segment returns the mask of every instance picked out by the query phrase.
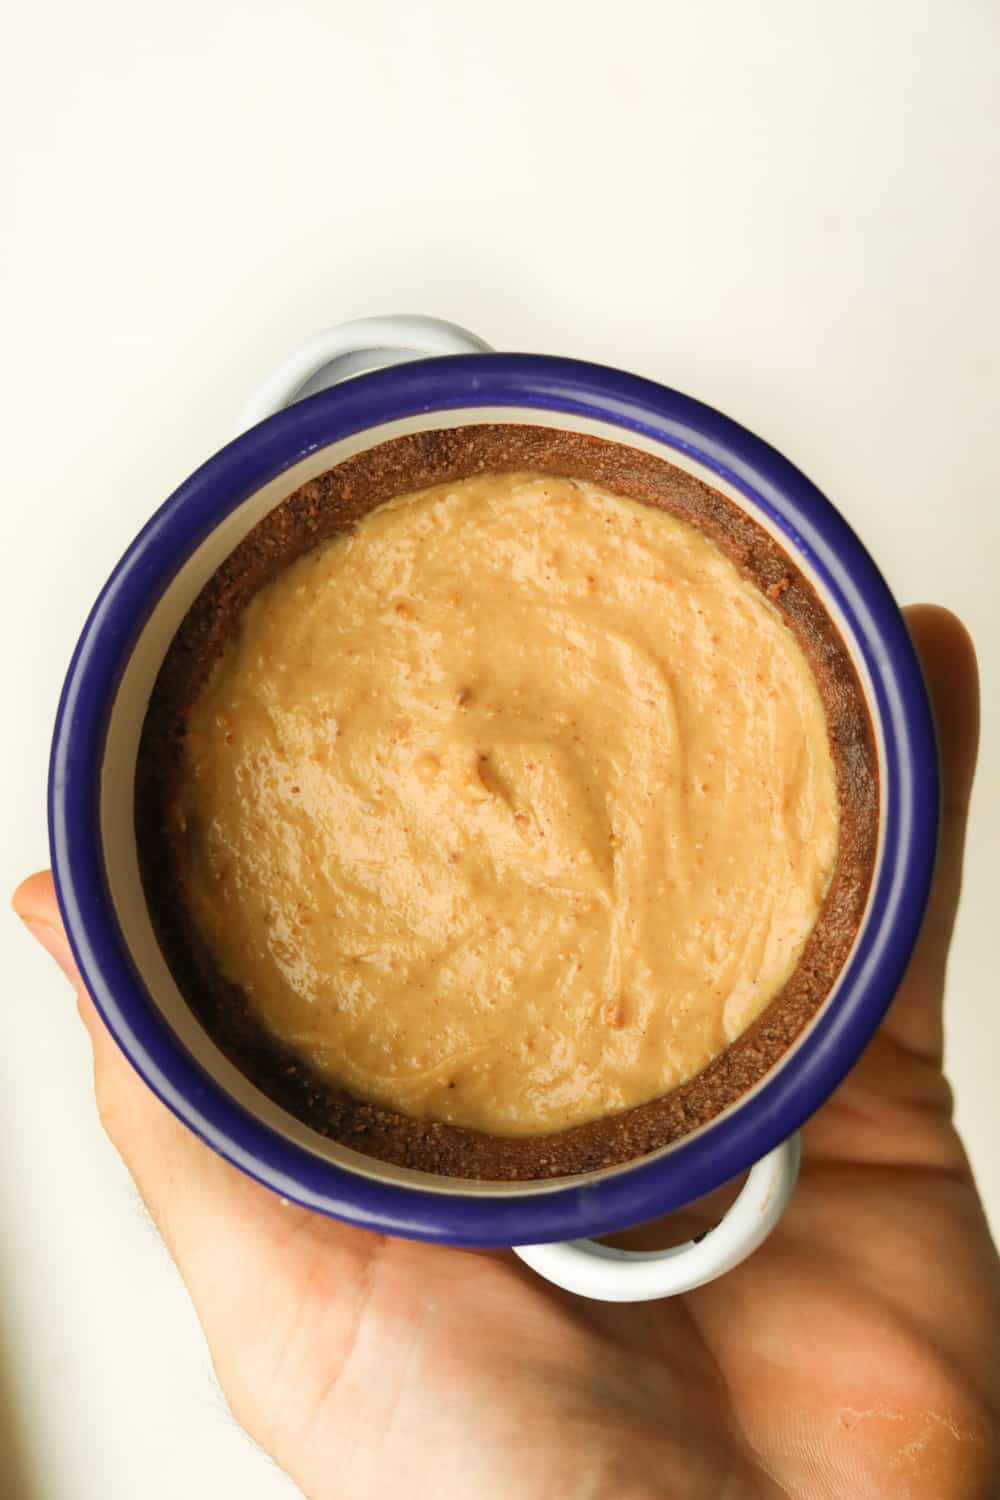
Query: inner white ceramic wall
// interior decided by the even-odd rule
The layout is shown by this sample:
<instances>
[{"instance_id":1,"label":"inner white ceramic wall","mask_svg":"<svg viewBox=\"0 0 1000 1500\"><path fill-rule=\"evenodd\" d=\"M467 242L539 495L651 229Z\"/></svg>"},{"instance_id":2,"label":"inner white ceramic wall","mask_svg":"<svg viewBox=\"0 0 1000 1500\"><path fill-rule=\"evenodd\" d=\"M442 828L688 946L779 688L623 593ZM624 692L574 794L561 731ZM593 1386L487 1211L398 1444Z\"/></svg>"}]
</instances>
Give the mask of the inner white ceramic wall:
<instances>
[{"instance_id":1,"label":"inner white ceramic wall","mask_svg":"<svg viewBox=\"0 0 1000 1500\"><path fill-rule=\"evenodd\" d=\"M228 516L200 546L170 584L139 637L119 687L110 718L101 782L101 837L111 897L124 939L158 1009L187 1050L243 1106L287 1139L318 1156L362 1175L448 1193L524 1196L543 1193L587 1177L554 1179L541 1183L485 1184L435 1177L375 1161L323 1137L293 1117L255 1088L215 1046L184 1000L166 964L154 934L142 888L132 813L135 766L146 706L166 652L186 612L210 577L254 525L302 484L356 454L390 439L416 432L488 422L515 422L587 433L631 446L669 460L729 496L769 532L807 575L836 622L852 656L867 697L877 741L882 794L885 798L884 751L868 673L848 627L804 557L792 550L784 533L737 489L679 450L602 422L550 412L516 408L476 408L445 413L424 414L386 424L318 450L267 484ZM808 1026L778 1066L788 1061L809 1034ZM743 1108L753 1097L753 1089L732 1108Z\"/></svg>"}]
</instances>

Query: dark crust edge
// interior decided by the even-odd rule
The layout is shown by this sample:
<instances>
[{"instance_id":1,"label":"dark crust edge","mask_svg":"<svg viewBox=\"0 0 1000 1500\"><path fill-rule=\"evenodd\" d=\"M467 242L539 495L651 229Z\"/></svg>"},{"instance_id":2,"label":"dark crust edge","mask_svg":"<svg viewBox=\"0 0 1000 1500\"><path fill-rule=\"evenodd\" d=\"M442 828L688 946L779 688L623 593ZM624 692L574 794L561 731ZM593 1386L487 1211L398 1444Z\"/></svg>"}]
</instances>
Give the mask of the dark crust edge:
<instances>
[{"instance_id":1,"label":"dark crust edge","mask_svg":"<svg viewBox=\"0 0 1000 1500\"><path fill-rule=\"evenodd\" d=\"M300 487L255 527L214 574L189 610L162 664L145 718L135 777L135 820L143 884L157 939L183 996L222 1052L269 1098L312 1129L369 1157L429 1173L485 1181L533 1180L583 1173L627 1162L675 1141L714 1118L765 1076L817 1012L843 966L862 918L874 864L878 825L878 773L874 742L861 685L836 628L808 582L773 538L741 509L707 484L651 454L605 439L535 426L481 424L397 438L353 457ZM318 543L350 528L371 508L394 496L479 473L530 470L592 481L616 494L656 506L700 528L776 606L807 656L823 701L838 780L840 834L837 865L817 923L791 979L747 1031L695 1077L664 1096L610 1117L542 1136L504 1137L409 1117L354 1098L316 1073L302 1058L276 1039L250 1011L243 993L221 976L185 913L167 815L179 771L186 714L251 596L284 566Z\"/></svg>"}]
</instances>

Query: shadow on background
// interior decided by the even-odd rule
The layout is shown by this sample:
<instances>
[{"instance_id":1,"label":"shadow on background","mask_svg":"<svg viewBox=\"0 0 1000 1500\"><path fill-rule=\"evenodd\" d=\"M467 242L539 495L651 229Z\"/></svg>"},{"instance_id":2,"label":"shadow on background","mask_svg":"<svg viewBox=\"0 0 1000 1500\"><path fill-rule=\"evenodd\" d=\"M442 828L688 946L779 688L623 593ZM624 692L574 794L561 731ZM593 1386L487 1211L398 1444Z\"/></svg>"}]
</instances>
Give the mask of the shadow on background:
<instances>
[{"instance_id":1,"label":"shadow on background","mask_svg":"<svg viewBox=\"0 0 1000 1500\"><path fill-rule=\"evenodd\" d=\"M37 1464L33 1462L27 1427L24 1421L16 1367L11 1344L3 1320L4 1309L0 1302L0 1492L5 1500L44 1500L41 1477Z\"/></svg>"}]
</instances>

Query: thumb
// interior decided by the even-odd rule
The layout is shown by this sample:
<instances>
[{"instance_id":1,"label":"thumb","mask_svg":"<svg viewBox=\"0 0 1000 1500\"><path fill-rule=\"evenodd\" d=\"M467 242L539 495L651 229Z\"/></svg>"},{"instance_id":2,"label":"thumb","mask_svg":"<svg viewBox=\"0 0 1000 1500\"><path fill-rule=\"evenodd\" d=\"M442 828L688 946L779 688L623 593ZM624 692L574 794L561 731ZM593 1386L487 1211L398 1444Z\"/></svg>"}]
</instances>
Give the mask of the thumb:
<instances>
[{"instance_id":1,"label":"thumb","mask_svg":"<svg viewBox=\"0 0 1000 1500\"><path fill-rule=\"evenodd\" d=\"M271 1196L210 1151L161 1104L130 1065L102 1021L78 971L62 923L50 872L33 874L18 887L11 905L26 927L61 968L76 990L79 1013L89 1033L93 1052L95 1095L102 1125L124 1161L154 1219L188 1280L185 1253L189 1239L199 1239L199 1225L215 1222L221 1237L232 1202L242 1198L267 1199Z\"/></svg>"},{"instance_id":2,"label":"thumb","mask_svg":"<svg viewBox=\"0 0 1000 1500\"><path fill-rule=\"evenodd\" d=\"M82 984L62 923L55 896L51 875L46 870L33 875L24 881L15 892L12 901L13 908L26 927L60 967L72 985L79 990Z\"/></svg>"},{"instance_id":3,"label":"thumb","mask_svg":"<svg viewBox=\"0 0 1000 1500\"><path fill-rule=\"evenodd\" d=\"M11 905L26 928L58 965L76 992L78 1012L88 1031L94 1053L95 1079L99 1093L98 1104L102 1103L100 1086L104 1078L112 1082L120 1078L127 1089L135 1081L132 1071L105 1028L81 977L66 935L50 872L46 869L29 877L15 890Z\"/></svg>"},{"instance_id":4,"label":"thumb","mask_svg":"<svg viewBox=\"0 0 1000 1500\"><path fill-rule=\"evenodd\" d=\"M150 1136L181 1129L139 1079L104 1026L77 967L64 928L50 871L41 871L27 878L14 893L11 905L28 930L56 962L76 991L78 1011L89 1033L93 1053L95 1090L101 1122L135 1178L135 1146Z\"/></svg>"},{"instance_id":5,"label":"thumb","mask_svg":"<svg viewBox=\"0 0 1000 1500\"><path fill-rule=\"evenodd\" d=\"M76 991L78 1011L87 1028L96 1051L106 1037L103 1027L81 977L65 932L56 897L51 873L46 869L25 879L13 894L12 907L27 929L54 960Z\"/></svg>"}]
</instances>

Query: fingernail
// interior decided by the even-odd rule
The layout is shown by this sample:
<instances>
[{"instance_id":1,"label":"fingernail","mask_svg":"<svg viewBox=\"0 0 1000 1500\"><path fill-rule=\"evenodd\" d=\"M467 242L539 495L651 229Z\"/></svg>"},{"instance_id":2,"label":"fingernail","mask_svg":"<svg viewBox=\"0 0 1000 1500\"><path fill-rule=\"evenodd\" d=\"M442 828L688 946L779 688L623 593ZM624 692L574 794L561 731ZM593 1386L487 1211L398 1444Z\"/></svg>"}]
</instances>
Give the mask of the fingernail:
<instances>
[{"instance_id":1,"label":"fingernail","mask_svg":"<svg viewBox=\"0 0 1000 1500\"><path fill-rule=\"evenodd\" d=\"M30 916L20 916L24 925L51 956L62 970L71 984L76 985L76 966L67 939L63 933L47 922Z\"/></svg>"}]
</instances>

